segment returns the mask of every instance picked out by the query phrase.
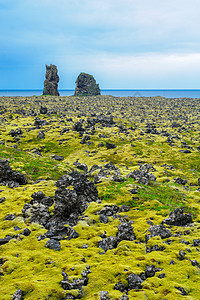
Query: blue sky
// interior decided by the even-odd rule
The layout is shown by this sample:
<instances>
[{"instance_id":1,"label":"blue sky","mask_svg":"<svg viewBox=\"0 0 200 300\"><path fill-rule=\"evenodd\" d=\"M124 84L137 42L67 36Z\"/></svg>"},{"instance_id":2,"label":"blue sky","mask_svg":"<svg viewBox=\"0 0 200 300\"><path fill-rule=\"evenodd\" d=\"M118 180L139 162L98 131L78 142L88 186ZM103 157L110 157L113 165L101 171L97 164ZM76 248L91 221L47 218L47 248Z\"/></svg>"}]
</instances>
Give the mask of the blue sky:
<instances>
[{"instance_id":1,"label":"blue sky","mask_svg":"<svg viewBox=\"0 0 200 300\"><path fill-rule=\"evenodd\" d=\"M178 88L200 88L200 0L170 0L166 1L154 0L65 0L0 0L0 89L42 89L45 75L45 64L57 64L60 78L59 89L74 89L76 79L80 72L86 72L93 75L102 89Z\"/></svg>"}]
</instances>

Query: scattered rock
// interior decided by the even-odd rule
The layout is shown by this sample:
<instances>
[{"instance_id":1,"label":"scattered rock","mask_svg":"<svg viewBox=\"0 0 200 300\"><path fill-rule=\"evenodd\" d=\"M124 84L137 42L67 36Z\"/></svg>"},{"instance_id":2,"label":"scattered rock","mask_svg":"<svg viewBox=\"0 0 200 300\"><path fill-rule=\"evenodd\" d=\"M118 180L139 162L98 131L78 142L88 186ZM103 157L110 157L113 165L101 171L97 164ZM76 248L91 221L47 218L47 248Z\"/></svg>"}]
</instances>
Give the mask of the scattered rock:
<instances>
[{"instance_id":1,"label":"scattered rock","mask_svg":"<svg viewBox=\"0 0 200 300\"><path fill-rule=\"evenodd\" d=\"M108 298L108 292L106 291L100 291L100 300L108 300L111 298Z\"/></svg>"},{"instance_id":2,"label":"scattered rock","mask_svg":"<svg viewBox=\"0 0 200 300\"><path fill-rule=\"evenodd\" d=\"M79 294L76 298L80 299L83 295L83 286L86 286L88 283L88 274L91 273L90 268L90 266L87 266L85 271L84 269L82 273L81 274L81 278L79 279L73 279L73 282L71 282L69 281L67 273L63 272L62 271L63 279L61 282L62 288L65 290L79 290ZM70 299L69 297L68 299Z\"/></svg>"},{"instance_id":3,"label":"scattered rock","mask_svg":"<svg viewBox=\"0 0 200 300\"><path fill-rule=\"evenodd\" d=\"M22 233L22 235L27 236L29 236L31 234L31 230L29 228L25 228Z\"/></svg>"},{"instance_id":4,"label":"scattered rock","mask_svg":"<svg viewBox=\"0 0 200 300\"><path fill-rule=\"evenodd\" d=\"M180 178L176 178L175 181L177 184L185 185L187 182L188 181Z\"/></svg>"},{"instance_id":5,"label":"scattered rock","mask_svg":"<svg viewBox=\"0 0 200 300\"><path fill-rule=\"evenodd\" d=\"M100 214L99 217L100 222L105 224L109 222L109 220L107 216L103 214Z\"/></svg>"},{"instance_id":6,"label":"scattered rock","mask_svg":"<svg viewBox=\"0 0 200 300\"><path fill-rule=\"evenodd\" d=\"M1 197L0 199L0 203L6 202L5 201L5 197Z\"/></svg>"},{"instance_id":7,"label":"scattered rock","mask_svg":"<svg viewBox=\"0 0 200 300\"><path fill-rule=\"evenodd\" d=\"M12 300L22 300L23 298L23 291L20 289L18 289L14 294L12 298Z\"/></svg>"},{"instance_id":8,"label":"scattered rock","mask_svg":"<svg viewBox=\"0 0 200 300\"><path fill-rule=\"evenodd\" d=\"M36 136L40 139L44 139L45 137L45 135L43 131L41 129L38 133L38 136Z\"/></svg>"},{"instance_id":9,"label":"scattered rock","mask_svg":"<svg viewBox=\"0 0 200 300\"><path fill-rule=\"evenodd\" d=\"M0 185L2 185L7 186L12 188L14 187L18 187L19 185L23 185L27 184L27 181L25 176L24 175L14 171L12 169L9 165L8 161L0 159Z\"/></svg>"},{"instance_id":10,"label":"scattered rock","mask_svg":"<svg viewBox=\"0 0 200 300\"><path fill-rule=\"evenodd\" d=\"M135 234L134 236L133 228L131 224L131 222L126 222L128 223L124 223L117 226L118 229L117 236L119 242L123 240L132 241L135 239Z\"/></svg>"},{"instance_id":11,"label":"scattered rock","mask_svg":"<svg viewBox=\"0 0 200 300\"><path fill-rule=\"evenodd\" d=\"M109 149L113 149L117 147L116 145L112 143L106 142L106 148Z\"/></svg>"},{"instance_id":12,"label":"scattered rock","mask_svg":"<svg viewBox=\"0 0 200 300\"><path fill-rule=\"evenodd\" d=\"M38 129L46 125L47 125L47 121L45 120L43 120L38 117L35 118L34 126Z\"/></svg>"},{"instance_id":13,"label":"scattered rock","mask_svg":"<svg viewBox=\"0 0 200 300\"><path fill-rule=\"evenodd\" d=\"M54 155L51 157L55 160L60 161L64 160L64 157L62 156Z\"/></svg>"},{"instance_id":14,"label":"scattered rock","mask_svg":"<svg viewBox=\"0 0 200 300\"><path fill-rule=\"evenodd\" d=\"M22 128L17 128L16 130L10 129L12 130L8 133L13 137L15 137L22 134L23 133L21 129Z\"/></svg>"},{"instance_id":15,"label":"scattered rock","mask_svg":"<svg viewBox=\"0 0 200 300\"><path fill-rule=\"evenodd\" d=\"M15 219L16 218L15 214L9 214L8 216L7 214L4 220L10 220L10 221Z\"/></svg>"},{"instance_id":16,"label":"scattered rock","mask_svg":"<svg viewBox=\"0 0 200 300\"><path fill-rule=\"evenodd\" d=\"M194 239L193 242L194 246L196 247L200 245L200 239Z\"/></svg>"},{"instance_id":17,"label":"scattered rock","mask_svg":"<svg viewBox=\"0 0 200 300\"><path fill-rule=\"evenodd\" d=\"M176 286L174 287L182 293L180 294L184 296L187 295L186 290L185 292L184 288L180 287L176 287Z\"/></svg>"},{"instance_id":18,"label":"scattered rock","mask_svg":"<svg viewBox=\"0 0 200 300\"><path fill-rule=\"evenodd\" d=\"M145 272L145 276L146 278L155 276L156 269L154 265L150 266L147 265L146 268Z\"/></svg>"},{"instance_id":19,"label":"scattered rock","mask_svg":"<svg viewBox=\"0 0 200 300\"><path fill-rule=\"evenodd\" d=\"M141 289L142 287L142 285L141 285L143 281L139 276L133 273L131 274L127 277L128 285L128 290L135 289Z\"/></svg>"},{"instance_id":20,"label":"scattered rock","mask_svg":"<svg viewBox=\"0 0 200 300\"><path fill-rule=\"evenodd\" d=\"M126 289L125 285L120 282L116 284L115 284L114 288L115 290L119 290L120 292L124 292Z\"/></svg>"},{"instance_id":21,"label":"scattered rock","mask_svg":"<svg viewBox=\"0 0 200 300\"><path fill-rule=\"evenodd\" d=\"M148 185L150 181L156 181L156 177L152 174L147 172L145 168L145 171L137 170L135 170L127 175L127 178L132 178L138 181L138 183L142 183L143 184Z\"/></svg>"},{"instance_id":22,"label":"scattered rock","mask_svg":"<svg viewBox=\"0 0 200 300\"><path fill-rule=\"evenodd\" d=\"M77 161L72 164L77 167L79 170L83 170L85 172L89 171L88 170L88 168L86 164L81 164L81 163Z\"/></svg>"},{"instance_id":23,"label":"scattered rock","mask_svg":"<svg viewBox=\"0 0 200 300\"><path fill-rule=\"evenodd\" d=\"M186 253L181 250L180 249L179 254L180 260L184 260Z\"/></svg>"},{"instance_id":24,"label":"scattered rock","mask_svg":"<svg viewBox=\"0 0 200 300\"><path fill-rule=\"evenodd\" d=\"M80 73L76 81L76 85L75 94L73 95L78 96L82 96L84 95L93 96L102 94L100 92L99 86L96 82L96 81L92 75L85 73Z\"/></svg>"},{"instance_id":25,"label":"scattered rock","mask_svg":"<svg viewBox=\"0 0 200 300\"><path fill-rule=\"evenodd\" d=\"M47 114L48 110L47 107L45 107L41 106L40 109L40 114Z\"/></svg>"},{"instance_id":26,"label":"scattered rock","mask_svg":"<svg viewBox=\"0 0 200 300\"><path fill-rule=\"evenodd\" d=\"M110 237L103 238L102 240L98 242L98 246L104 250L105 251L116 248L119 242L117 237L110 236Z\"/></svg>"},{"instance_id":27,"label":"scattered rock","mask_svg":"<svg viewBox=\"0 0 200 300\"><path fill-rule=\"evenodd\" d=\"M43 95L52 95L59 96L58 87L59 77L57 73L58 71L56 66L51 64L49 65L51 66L46 65L46 75L45 73L46 81L45 79L44 84Z\"/></svg>"},{"instance_id":28,"label":"scattered rock","mask_svg":"<svg viewBox=\"0 0 200 300\"><path fill-rule=\"evenodd\" d=\"M158 275L158 278L163 279L165 277L165 273L162 273Z\"/></svg>"},{"instance_id":29,"label":"scattered rock","mask_svg":"<svg viewBox=\"0 0 200 300\"><path fill-rule=\"evenodd\" d=\"M200 268L200 266L197 260L190 260L193 267L194 266L198 266L196 267Z\"/></svg>"},{"instance_id":30,"label":"scattered rock","mask_svg":"<svg viewBox=\"0 0 200 300\"><path fill-rule=\"evenodd\" d=\"M164 219L163 223L166 223L168 225L180 226L184 226L189 224L192 223L192 218L191 214L183 214L184 208L178 208L173 211L175 212L170 212L169 217L165 219Z\"/></svg>"},{"instance_id":31,"label":"scattered rock","mask_svg":"<svg viewBox=\"0 0 200 300\"><path fill-rule=\"evenodd\" d=\"M9 237L3 238L0 239L0 245L3 245L7 243L11 240L11 239L10 235Z\"/></svg>"},{"instance_id":32,"label":"scattered rock","mask_svg":"<svg viewBox=\"0 0 200 300\"><path fill-rule=\"evenodd\" d=\"M47 248L52 249L58 251L61 249L61 245L59 241L53 239L49 239L51 240L48 240L45 246Z\"/></svg>"},{"instance_id":33,"label":"scattered rock","mask_svg":"<svg viewBox=\"0 0 200 300\"><path fill-rule=\"evenodd\" d=\"M152 237L156 236L160 236L163 239L171 237L172 235L171 231L166 228L163 224L159 225L154 225L149 227L148 231L152 232L151 233L151 235L146 235L146 241L147 241Z\"/></svg>"}]
</instances>

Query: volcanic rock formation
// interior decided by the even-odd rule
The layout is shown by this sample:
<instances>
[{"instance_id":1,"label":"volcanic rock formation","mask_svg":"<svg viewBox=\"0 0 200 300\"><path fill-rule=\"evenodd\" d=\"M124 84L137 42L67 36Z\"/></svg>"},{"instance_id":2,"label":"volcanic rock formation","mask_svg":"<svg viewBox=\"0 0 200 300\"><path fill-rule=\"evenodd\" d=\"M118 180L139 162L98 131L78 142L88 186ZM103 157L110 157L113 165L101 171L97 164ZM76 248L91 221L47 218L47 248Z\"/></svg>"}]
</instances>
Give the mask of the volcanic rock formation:
<instances>
[{"instance_id":1,"label":"volcanic rock formation","mask_svg":"<svg viewBox=\"0 0 200 300\"><path fill-rule=\"evenodd\" d=\"M56 66L51 64L49 65L51 66L46 65L46 75L45 73L46 81L45 79L44 84L43 95L50 95L59 96L58 87L59 77L57 73L58 71Z\"/></svg>"},{"instance_id":2,"label":"volcanic rock formation","mask_svg":"<svg viewBox=\"0 0 200 300\"><path fill-rule=\"evenodd\" d=\"M76 85L75 94L73 95L77 96L86 95L92 96L99 95L101 94L99 86L100 85L96 83L96 81L92 75L85 73L80 73L76 81Z\"/></svg>"}]
</instances>

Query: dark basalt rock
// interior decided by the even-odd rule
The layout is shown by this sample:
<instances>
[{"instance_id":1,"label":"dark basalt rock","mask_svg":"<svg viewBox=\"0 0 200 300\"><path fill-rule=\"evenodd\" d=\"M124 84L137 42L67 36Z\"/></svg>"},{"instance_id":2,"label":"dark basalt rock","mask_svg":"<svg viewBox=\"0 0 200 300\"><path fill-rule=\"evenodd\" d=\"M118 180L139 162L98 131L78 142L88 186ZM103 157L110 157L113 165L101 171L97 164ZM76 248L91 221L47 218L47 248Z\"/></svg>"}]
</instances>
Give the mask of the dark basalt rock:
<instances>
[{"instance_id":1,"label":"dark basalt rock","mask_svg":"<svg viewBox=\"0 0 200 300\"><path fill-rule=\"evenodd\" d=\"M154 276L156 271L157 271L154 265L150 266L147 265L146 268L145 272L145 276L146 278L151 277L153 277Z\"/></svg>"},{"instance_id":2,"label":"dark basalt rock","mask_svg":"<svg viewBox=\"0 0 200 300\"><path fill-rule=\"evenodd\" d=\"M175 179L175 182L178 184L185 185L187 182L187 180L182 179L178 177L178 178Z\"/></svg>"},{"instance_id":3,"label":"dark basalt rock","mask_svg":"<svg viewBox=\"0 0 200 300\"><path fill-rule=\"evenodd\" d=\"M63 176L56 182L57 190L56 190L54 198L47 197L44 193L40 191L31 195L32 199L29 204L25 204L22 210L24 218L29 220L31 222L36 222L45 227L48 231L43 235L38 238L40 240L46 238L48 238L56 240L60 240L68 236L67 240L68 239L76 238L79 236L77 232L70 226L73 226L77 223L79 217L86 209L89 202L98 200L98 192L93 182L90 182L85 174L81 174L76 171ZM49 209L54 203L54 207L53 214L50 214ZM67 224L70 225L69 227L64 226Z\"/></svg>"},{"instance_id":4,"label":"dark basalt rock","mask_svg":"<svg viewBox=\"0 0 200 300\"><path fill-rule=\"evenodd\" d=\"M159 236L163 239L171 237L172 235L171 231L167 229L166 228L162 223L161 225L157 225L149 226L151 227L147 230L151 232L152 233L145 236L147 242L151 237L157 236Z\"/></svg>"},{"instance_id":5,"label":"dark basalt rock","mask_svg":"<svg viewBox=\"0 0 200 300\"><path fill-rule=\"evenodd\" d=\"M175 212L170 212L169 217L165 219L164 220L162 223L166 223L168 225L180 226L184 226L188 224L192 223L192 218L191 214L183 214L184 208L178 208L173 211Z\"/></svg>"},{"instance_id":6,"label":"dark basalt rock","mask_svg":"<svg viewBox=\"0 0 200 300\"><path fill-rule=\"evenodd\" d=\"M118 244L123 240L132 241L136 238L135 237L133 230L133 227L131 226L131 222L126 222L128 223L124 223L117 226L118 228L117 236L115 237L111 236L103 238L102 240L98 242L98 246L104 250L104 251L108 251L106 250L117 248Z\"/></svg>"},{"instance_id":7,"label":"dark basalt rock","mask_svg":"<svg viewBox=\"0 0 200 300\"><path fill-rule=\"evenodd\" d=\"M46 81L45 79L44 84L43 95L50 95L59 96L58 87L59 77L57 73L58 71L56 66L51 64L49 65L51 66L46 65L46 75L45 73Z\"/></svg>"},{"instance_id":8,"label":"dark basalt rock","mask_svg":"<svg viewBox=\"0 0 200 300\"><path fill-rule=\"evenodd\" d=\"M140 170L135 170L127 175L128 178L132 178L138 181L138 183L141 183L147 185L149 184L149 181L156 181L156 177L153 174L149 173L149 170L152 168L148 166L150 165L145 164L147 165L141 166L140 165ZM153 171L155 170L153 167Z\"/></svg>"},{"instance_id":9,"label":"dark basalt rock","mask_svg":"<svg viewBox=\"0 0 200 300\"><path fill-rule=\"evenodd\" d=\"M181 250L180 249L179 254L180 260L184 260L186 253Z\"/></svg>"},{"instance_id":10,"label":"dark basalt rock","mask_svg":"<svg viewBox=\"0 0 200 300\"><path fill-rule=\"evenodd\" d=\"M64 160L64 157L62 156L54 155L51 157L55 160L60 161Z\"/></svg>"},{"instance_id":11,"label":"dark basalt rock","mask_svg":"<svg viewBox=\"0 0 200 300\"><path fill-rule=\"evenodd\" d=\"M59 241L53 239L49 239L51 240L48 240L45 246L47 248L52 249L58 251L61 249L61 245Z\"/></svg>"},{"instance_id":12,"label":"dark basalt rock","mask_svg":"<svg viewBox=\"0 0 200 300\"><path fill-rule=\"evenodd\" d=\"M96 81L92 75L85 73L80 73L76 81L76 85L75 94L73 95L77 96L81 96L85 95L92 96L99 95L101 94L99 86L96 82Z\"/></svg>"},{"instance_id":13,"label":"dark basalt rock","mask_svg":"<svg viewBox=\"0 0 200 300\"><path fill-rule=\"evenodd\" d=\"M131 226L131 222L127 222L129 223L124 223L117 226L118 230L117 235L118 240L120 241L124 240L133 241L135 238L135 236L133 232L133 227Z\"/></svg>"},{"instance_id":14,"label":"dark basalt rock","mask_svg":"<svg viewBox=\"0 0 200 300\"><path fill-rule=\"evenodd\" d=\"M111 127L115 125L117 123L113 120L113 116L112 115L108 116L103 115L105 114L101 114L96 117L94 118L88 118L87 121L89 127L95 126L98 122L99 123L104 127ZM101 136L99 137L103 137L104 136ZM104 135L105 138L106 136Z\"/></svg>"},{"instance_id":15,"label":"dark basalt rock","mask_svg":"<svg viewBox=\"0 0 200 300\"><path fill-rule=\"evenodd\" d=\"M141 285L143 281L139 276L133 273L131 274L127 277L128 285L128 290L135 289L141 289L142 287L142 285Z\"/></svg>"},{"instance_id":16,"label":"dark basalt rock","mask_svg":"<svg viewBox=\"0 0 200 300\"><path fill-rule=\"evenodd\" d=\"M115 290L119 290L120 292L124 292L126 289L125 285L123 283L119 282L120 283L115 284L114 288Z\"/></svg>"},{"instance_id":17,"label":"dark basalt rock","mask_svg":"<svg viewBox=\"0 0 200 300\"><path fill-rule=\"evenodd\" d=\"M193 267L194 266L198 266L196 267L200 268L200 266L197 260L190 260Z\"/></svg>"},{"instance_id":18,"label":"dark basalt rock","mask_svg":"<svg viewBox=\"0 0 200 300\"><path fill-rule=\"evenodd\" d=\"M113 149L117 147L116 145L112 143L106 142L106 148L109 149Z\"/></svg>"},{"instance_id":19,"label":"dark basalt rock","mask_svg":"<svg viewBox=\"0 0 200 300\"><path fill-rule=\"evenodd\" d=\"M1 197L0 199L0 203L6 202L5 201L5 197Z\"/></svg>"},{"instance_id":20,"label":"dark basalt rock","mask_svg":"<svg viewBox=\"0 0 200 300\"><path fill-rule=\"evenodd\" d=\"M181 296L182 294L183 296L187 295L187 294L183 287L176 287L175 285L175 288L181 292Z\"/></svg>"},{"instance_id":21,"label":"dark basalt rock","mask_svg":"<svg viewBox=\"0 0 200 300\"><path fill-rule=\"evenodd\" d=\"M1 238L0 241L0 246L5 244L9 242L11 239L11 237L4 237L6 238Z\"/></svg>"},{"instance_id":22,"label":"dark basalt rock","mask_svg":"<svg viewBox=\"0 0 200 300\"><path fill-rule=\"evenodd\" d=\"M61 282L62 288L65 290L79 290L79 292L78 296L75 297L68 293L69 297L70 295L74 298L64 298L67 299L80 299L83 295L83 287L87 285L88 283L88 274L91 273L90 268L90 266L87 266L85 271L84 269L82 273L81 274L81 278L75 279L73 279L73 282L71 282L69 281L67 273L66 273L63 271L62 273L63 279Z\"/></svg>"},{"instance_id":23,"label":"dark basalt rock","mask_svg":"<svg viewBox=\"0 0 200 300\"><path fill-rule=\"evenodd\" d=\"M81 164L81 163L77 161L72 164L77 167L79 170L83 170L85 172L89 171L88 170L88 168L86 164Z\"/></svg>"},{"instance_id":24,"label":"dark basalt rock","mask_svg":"<svg viewBox=\"0 0 200 300\"><path fill-rule=\"evenodd\" d=\"M100 291L100 300L108 300L111 298L108 298L108 292L106 291Z\"/></svg>"},{"instance_id":25,"label":"dark basalt rock","mask_svg":"<svg viewBox=\"0 0 200 300\"><path fill-rule=\"evenodd\" d=\"M119 242L117 237L109 236L111 237L104 238L100 241L98 242L98 246L104 250L104 251L108 251L107 250L116 248Z\"/></svg>"},{"instance_id":26,"label":"dark basalt rock","mask_svg":"<svg viewBox=\"0 0 200 300\"><path fill-rule=\"evenodd\" d=\"M47 114L48 109L46 108L48 107L45 107L41 106L40 109L40 114Z\"/></svg>"},{"instance_id":27,"label":"dark basalt rock","mask_svg":"<svg viewBox=\"0 0 200 300\"><path fill-rule=\"evenodd\" d=\"M3 185L11 187L18 187L19 185L23 185L27 184L27 180L25 176L24 175L14 171L12 169L9 165L8 161L0 159L0 185Z\"/></svg>"},{"instance_id":28,"label":"dark basalt rock","mask_svg":"<svg viewBox=\"0 0 200 300\"><path fill-rule=\"evenodd\" d=\"M47 125L47 121L45 120L43 120L38 117L35 118L34 126L38 129L43 126Z\"/></svg>"},{"instance_id":29,"label":"dark basalt rock","mask_svg":"<svg viewBox=\"0 0 200 300\"><path fill-rule=\"evenodd\" d=\"M18 289L14 294L12 298L12 300L22 300L23 298L23 291L20 289Z\"/></svg>"},{"instance_id":30,"label":"dark basalt rock","mask_svg":"<svg viewBox=\"0 0 200 300\"><path fill-rule=\"evenodd\" d=\"M11 130L9 133L12 137L14 137L22 134L23 133L21 129L22 128L17 128L16 130L12 129Z\"/></svg>"},{"instance_id":31,"label":"dark basalt rock","mask_svg":"<svg viewBox=\"0 0 200 300\"><path fill-rule=\"evenodd\" d=\"M40 139L44 139L45 137L45 135L43 131L41 129L38 133L38 136L36 136Z\"/></svg>"}]
</instances>

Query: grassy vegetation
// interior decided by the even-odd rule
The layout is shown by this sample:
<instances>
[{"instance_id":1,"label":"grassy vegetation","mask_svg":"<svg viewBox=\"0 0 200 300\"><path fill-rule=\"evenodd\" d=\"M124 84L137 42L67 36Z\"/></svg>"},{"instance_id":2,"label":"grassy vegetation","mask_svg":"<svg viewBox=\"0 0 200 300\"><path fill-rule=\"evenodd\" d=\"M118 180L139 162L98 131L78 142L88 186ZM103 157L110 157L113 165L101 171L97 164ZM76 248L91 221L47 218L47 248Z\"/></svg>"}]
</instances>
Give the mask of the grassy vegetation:
<instances>
[{"instance_id":1,"label":"grassy vegetation","mask_svg":"<svg viewBox=\"0 0 200 300\"><path fill-rule=\"evenodd\" d=\"M183 287L186 292L185 299L199 299L199 268L191 265L191 260L196 260L200 263L200 247L194 247L194 240L199 238L200 210L199 212L200 195L198 181L200 174L199 134L200 130L199 119L200 103L198 99L192 99L195 109L191 105L191 100L183 99L165 99L161 97L149 98L118 98L109 96L81 97L61 97L43 96L39 97L14 98L4 97L0 99L3 113L0 117L0 158L8 159L13 169L24 174L28 180L27 185L12 189L5 186L0 186L0 198L5 197L6 201L0 204L0 237L20 235L0 247L0 257L6 261L0 267L0 300L10 300L17 289L23 289L24 300L47 299L64 299L67 292L62 289L61 283L63 270L69 275L69 279L79 278L82 271L90 264L89 284L83 288L83 300L99 300L99 291L108 291L110 300L120 299L123 293L113 288L120 281L127 286L127 276L132 273L139 274L145 271L147 265L154 265L162 270L143 282L142 289L128 291L129 299L183 299L182 295L174 286ZM33 192L43 191L45 195L53 197L56 189L55 184L56 180L67 172L76 168L73 163L78 161L87 165L89 169L96 164L103 169L106 174L97 185L100 202L91 202L74 229L79 233L79 238L70 240L61 240L61 251L50 250L45 247L47 239L38 241L38 236L47 232L40 224L25 222L22 213L22 209L25 203L30 203ZM123 241L114 249L109 250L105 253L97 246L103 233L107 236L116 236L120 219L108 216L108 224L100 223L99 212L105 205L116 205L120 206L124 204L130 206L130 211L117 214L127 221L132 221L133 230L136 237L135 241ZM164 218L177 207L185 207L185 212L192 213L193 223L186 227L169 226L173 236L168 240L163 240L158 236L152 238L145 244L145 237L151 224L160 225ZM148 186L126 176L146 163L151 164L155 170L148 171L156 177L155 183L151 181ZM99 123L95 125L95 130L91 135L91 128L86 128L88 117L95 118L95 114L113 115L116 123L113 127L106 127ZM83 137L73 130L73 124L83 119L84 134L90 135L90 145L80 143ZM114 170L105 170L104 166L111 161L118 169L117 174L124 182L113 181ZM39 119L45 119L48 123L39 129L34 127L35 118L32 114L32 109ZM10 136L9 131L20 127L23 133L18 140ZM145 133L147 123L154 123L159 134ZM191 153L181 153L183 141L192 148ZM164 251L147 252L147 247L165 247ZM40 105L48 107L48 115L40 115ZM177 177L188 180L185 186L175 183ZM27 238L21 234L27 226L32 232ZM15 214L16 218L11 221L5 221L5 215ZM106 149L106 142L115 143L116 149ZM54 154L63 156L63 161L57 161L52 158ZM185 251L186 255L184 260L180 260L179 250ZM37 138L40 129L46 134L44 139ZM101 169L97 169L88 180L93 180ZM173 138L173 146L167 140L169 135ZM165 272L165 278L161 279L157 276ZM61 135L61 130L67 127L68 131ZM16 113L17 109L24 110L24 114ZM121 133L119 125L127 129ZM35 181L40 178L45 179L35 184ZM14 226L18 226L21 230L15 231ZM179 123L179 127L173 126L174 122ZM136 194L130 193L133 189L137 190ZM172 259L176 264L169 264ZM82 245L89 245L85 249ZM103 142L103 147L98 146ZM74 295L78 292L73 290Z\"/></svg>"}]
</instances>

